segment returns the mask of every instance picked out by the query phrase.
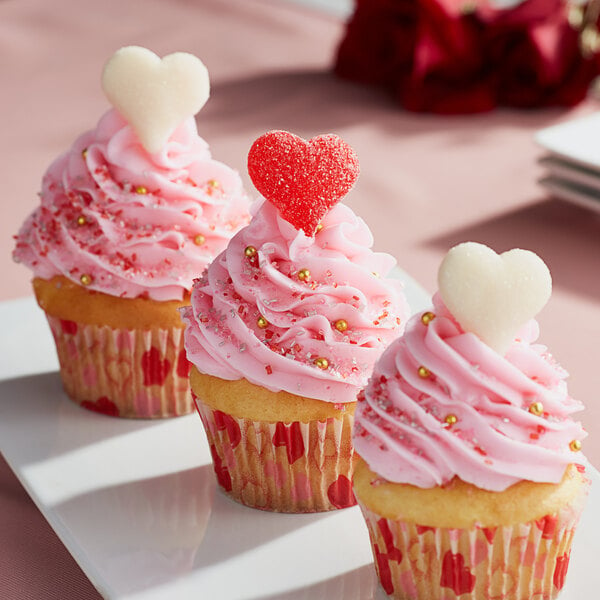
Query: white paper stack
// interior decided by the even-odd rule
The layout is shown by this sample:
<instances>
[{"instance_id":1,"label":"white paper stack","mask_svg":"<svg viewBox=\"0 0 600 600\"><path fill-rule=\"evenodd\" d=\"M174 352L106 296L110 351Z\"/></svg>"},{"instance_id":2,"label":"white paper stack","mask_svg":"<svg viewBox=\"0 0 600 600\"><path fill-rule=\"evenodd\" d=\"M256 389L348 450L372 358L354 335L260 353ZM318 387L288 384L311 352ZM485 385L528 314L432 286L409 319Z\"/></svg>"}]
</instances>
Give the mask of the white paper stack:
<instances>
[{"instance_id":1,"label":"white paper stack","mask_svg":"<svg viewBox=\"0 0 600 600\"><path fill-rule=\"evenodd\" d=\"M548 173L540 180L540 184L555 196L595 211L600 212L600 112L595 114L540 130L535 135L535 141L549 152L539 160Z\"/></svg>"}]
</instances>

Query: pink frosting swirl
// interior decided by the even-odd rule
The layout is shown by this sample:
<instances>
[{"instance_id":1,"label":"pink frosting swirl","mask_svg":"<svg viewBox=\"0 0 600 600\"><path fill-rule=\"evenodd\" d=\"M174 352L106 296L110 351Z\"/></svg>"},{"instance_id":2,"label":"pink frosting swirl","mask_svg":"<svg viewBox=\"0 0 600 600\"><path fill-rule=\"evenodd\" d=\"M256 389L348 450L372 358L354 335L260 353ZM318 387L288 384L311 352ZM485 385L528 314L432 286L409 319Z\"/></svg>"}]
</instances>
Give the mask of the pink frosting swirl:
<instances>
[{"instance_id":1,"label":"pink frosting swirl","mask_svg":"<svg viewBox=\"0 0 600 600\"><path fill-rule=\"evenodd\" d=\"M193 287L191 305L181 312L186 323L185 340L188 358L201 372L231 381L242 378L273 391L284 390L297 395L338 403L354 402L359 389L364 386L375 362L385 347L400 334L409 315L407 303L398 280L385 277L395 265L395 259L388 254L372 252L372 235L366 224L345 205L339 204L332 208L322 220L323 229L310 238L281 218L270 202L260 204L250 225L234 236L226 249L209 267ZM297 275L302 268L310 270L310 278L302 282ZM328 368L321 368L314 363L317 358L327 358ZM341 320L346 321L347 329L341 332L334 325ZM256 249L256 254L248 258L245 251L249 245ZM259 328L258 321L261 315L269 324Z\"/></svg>"},{"instance_id":2,"label":"pink frosting swirl","mask_svg":"<svg viewBox=\"0 0 600 600\"><path fill-rule=\"evenodd\" d=\"M176 129L163 149L152 155L143 148L133 130L116 111L110 110L99 122L96 129L80 136L68 152L60 157L50 166L43 179L40 205L26 220L17 237L14 259L32 268L36 276L47 279L60 274L78 283L84 273L92 279L89 288L112 295L126 297L147 296L157 300L182 299L185 290L190 290L195 276L224 248L233 234L249 221L249 200L244 192L240 177L234 170L212 159L206 142L198 136L194 118L189 118Z\"/></svg>"},{"instance_id":3,"label":"pink frosting swirl","mask_svg":"<svg viewBox=\"0 0 600 600\"><path fill-rule=\"evenodd\" d=\"M471 333L464 333L437 296L434 300L436 318L426 326L421 320L421 314L414 316L407 325L404 336L390 345L377 364L367 387L360 396L355 416L354 447L371 469L389 481L427 488L447 483L455 476L482 489L501 491L520 480L559 483L569 463L585 464L585 456L570 450L570 442L586 436L581 424L572 420L569 415L584 408L581 403L569 397L565 381L567 374L552 358L544 346L534 343L538 335L537 321L532 321L523 328L503 358ZM543 414L533 414L528 408L537 401L542 404ZM429 376L421 377L418 372L420 365L429 370Z\"/></svg>"}]
</instances>

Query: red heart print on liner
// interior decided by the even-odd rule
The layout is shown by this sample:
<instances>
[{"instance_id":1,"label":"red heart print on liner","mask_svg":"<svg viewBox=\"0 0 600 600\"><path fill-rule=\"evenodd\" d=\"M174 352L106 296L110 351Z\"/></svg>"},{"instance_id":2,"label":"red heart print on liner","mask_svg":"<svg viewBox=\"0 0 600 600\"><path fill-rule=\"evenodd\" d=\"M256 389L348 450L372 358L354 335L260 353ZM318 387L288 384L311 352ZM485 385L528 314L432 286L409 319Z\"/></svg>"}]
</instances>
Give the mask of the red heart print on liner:
<instances>
[{"instance_id":1,"label":"red heart print on liner","mask_svg":"<svg viewBox=\"0 0 600 600\"><path fill-rule=\"evenodd\" d=\"M334 507L340 509L355 505L356 501L352 487L352 483L349 478L343 475L340 475L334 482L329 485L327 494L329 500Z\"/></svg>"},{"instance_id":2,"label":"red heart print on liner","mask_svg":"<svg viewBox=\"0 0 600 600\"><path fill-rule=\"evenodd\" d=\"M488 543L488 544L493 545L494 541L495 534L497 529L497 527L483 527L482 531Z\"/></svg>"},{"instance_id":3,"label":"red heart print on liner","mask_svg":"<svg viewBox=\"0 0 600 600\"><path fill-rule=\"evenodd\" d=\"M221 431L226 430L229 438L232 449L237 447L241 440L241 431L238 422L231 416L218 410L213 411L213 416L217 430Z\"/></svg>"},{"instance_id":4,"label":"red heart print on liner","mask_svg":"<svg viewBox=\"0 0 600 600\"><path fill-rule=\"evenodd\" d=\"M304 455L305 449L304 442L299 422L293 422L288 426L282 422L277 422L274 434L272 440L273 446L285 446L289 464L292 464Z\"/></svg>"},{"instance_id":5,"label":"red heart print on liner","mask_svg":"<svg viewBox=\"0 0 600 600\"><path fill-rule=\"evenodd\" d=\"M110 416L118 417L120 415L118 406L108 398L104 396L99 398L95 401L90 401L86 400L81 402L81 406L89 410Z\"/></svg>"},{"instance_id":6,"label":"red heart print on liner","mask_svg":"<svg viewBox=\"0 0 600 600\"><path fill-rule=\"evenodd\" d=\"M159 385L163 385L170 371L171 365L170 361L167 359L162 359L160 351L156 347L152 346L149 351L144 352L141 359L141 363L143 374L143 382L144 386Z\"/></svg>"},{"instance_id":7,"label":"red heart print on liner","mask_svg":"<svg viewBox=\"0 0 600 600\"><path fill-rule=\"evenodd\" d=\"M359 165L357 156L353 149L335 134L320 135L308 141L286 131L271 131L258 138L251 147L248 156L248 172L257 190L278 209L281 217L293 225L297 229L302 229L306 235L312 236L324 215L351 189L359 174Z\"/></svg>"},{"instance_id":8,"label":"red heart print on liner","mask_svg":"<svg viewBox=\"0 0 600 600\"><path fill-rule=\"evenodd\" d=\"M210 444L210 450L213 461L213 467L218 483L224 490L228 492L232 490L232 480L228 468L223 463L214 444Z\"/></svg>"},{"instance_id":9,"label":"red heart print on liner","mask_svg":"<svg viewBox=\"0 0 600 600\"><path fill-rule=\"evenodd\" d=\"M558 518L553 515L547 515L535 521L537 527L542 533L542 539L551 539L554 537L558 523Z\"/></svg>"},{"instance_id":10,"label":"red heart print on liner","mask_svg":"<svg viewBox=\"0 0 600 600\"><path fill-rule=\"evenodd\" d=\"M176 372L179 377L184 379L188 379L191 368L191 363L187 359L187 357L185 349L182 349L178 355L177 362Z\"/></svg>"},{"instance_id":11,"label":"red heart print on liner","mask_svg":"<svg viewBox=\"0 0 600 600\"><path fill-rule=\"evenodd\" d=\"M457 596L463 594L472 592L475 586L475 577L465 565L465 560L463 555L459 553L455 554L448 550L443 559L440 586L452 589Z\"/></svg>"},{"instance_id":12,"label":"red heart print on liner","mask_svg":"<svg viewBox=\"0 0 600 600\"><path fill-rule=\"evenodd\" d=\"M382 552L377 542L374 545L375 560L381 584L386 593L390 596L394 591L394 585L391 571L390 562L394 561L400 564L403 558L401 550L395 547L392 533L386 519L380 518L377 523L379 529L386 547L386 551Z\"/></svg>"},{"instance_id":13,"label":"red heart print on liner","mask_svg":"<svg viewBox=\"0 0 600 600\"><path fill-rule=\"evenodd\" d=\"M555 587L559 590L563 588L565 581L568 569L570 556L570 552L562 555L557 558L556 563L555 570L553 576L553 582Z\"/></svg>"},{"instance_id":14,"label":"red heart print on liner","mask_svg":"<svg viewBox=\"0 0 600 600\"><path fill-rule=\"evenodd\" d=\"M423 535L427 532L430 531L434 531L434 527L416 525L416 530L418 535Z\"/></svg>"},{"instance_id":15,"label":"red heart print on liner","mask_svg":"<svg viewBox=\"0 0 600 600\"><path fill-rule=\"evenodd\" d=\"M378 520L378 525L383 539L386 546L386 555L390 560L394 560L399 563L402 561L402 554L401 550L395 547L392 532L386 519L382 518Z\"/></svg>"},{"instance_id":16,"label":"red heart print on liner","mask_svg":"<svg viewBox=\"0 0 600 600\"><path fill-rule=\"evenodd\" d=\"M73 335L77 333L78 327L77 323L73 321L69 320L60 319L60 323L62 331L67 334Z\"/></svg>"},{"instance_id":17,"label":"red heart print on liner","mask_svg":"<svg viewBox=\"0 0 600 600\"><path fill-rule=\"evenodd\" d=\"M387 554L381 553L377 545L374 546L375 561L381 585L386 593L387 595L392 595L394 591L394 585L391 573L391 570Z\"/></svg>"}]
</instances>

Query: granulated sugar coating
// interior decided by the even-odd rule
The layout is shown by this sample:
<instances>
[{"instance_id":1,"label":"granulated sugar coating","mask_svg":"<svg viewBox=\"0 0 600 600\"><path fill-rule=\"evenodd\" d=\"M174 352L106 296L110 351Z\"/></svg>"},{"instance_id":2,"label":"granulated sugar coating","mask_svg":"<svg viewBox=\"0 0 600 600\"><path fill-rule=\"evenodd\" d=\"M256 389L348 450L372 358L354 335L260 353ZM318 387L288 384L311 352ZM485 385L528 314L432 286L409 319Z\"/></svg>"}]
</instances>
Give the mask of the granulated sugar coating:
<instances>
[{"instance_id":1,"label":"granulated sugar coating","mask_svg":"<svg viewBox=\"0 0 600 600\"><path fill-rule=\"evenodd\" d=\"M248 156L248 172L257 190L278 209L280 215L298 229L302 229L306 235L313 235L322 217L351 189L359 174L359 166L358 159L353 149L335 134L320 135L308 141L286 131L271 131L258 138L251 147Z\"/></svg>"}]
</instances>

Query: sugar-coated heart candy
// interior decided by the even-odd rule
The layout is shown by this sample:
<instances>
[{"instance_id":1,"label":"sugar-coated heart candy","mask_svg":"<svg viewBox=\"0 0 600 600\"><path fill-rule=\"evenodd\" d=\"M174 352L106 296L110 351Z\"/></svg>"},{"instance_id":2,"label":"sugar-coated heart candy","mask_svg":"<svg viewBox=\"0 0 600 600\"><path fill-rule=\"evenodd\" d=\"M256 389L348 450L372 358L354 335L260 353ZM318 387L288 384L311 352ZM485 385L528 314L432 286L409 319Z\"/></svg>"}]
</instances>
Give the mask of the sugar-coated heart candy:
<instances>
[{"instance_id":1,"label":"sugar-coated heart candy","mask_svg":"<svg viewBox=\"0 0 600 600\"><path fill-rule=\"evenodd\" d=\"M552 280L547 266L534 252L520 249L513 249L499 255L483 244L467 242L453 247L444 258L438 273L438 282L440 294L447 307L464 330L475 334L489 346L504 355L520 327L537 314L549 299L552 287Z\"/></svg>"},{"instance_id":2,"label":"sugar-coated heart candy","mask_svg":"<svg viewBox=\"0 0 600 600\"><path fill-rule=\"evenodd\" d=\"M202 108L209 96L209 77L206 67L198 58L190 54L181 52L170 54L162 59L148 49L136 46L128 46L118 50L105 65L102 77L102 87L108 99L133 128L145 149L151 153L158 152L164 145L177 126L187 118L194 115Z\"/></svg>"},{"instance_id":3,"label":"sugar-coated heart candy","mask_svg":"<svg viewBox=\"0 0 600 600\"><path fill-rule=\"evenodd\" d=\"M306 235L314 235L320 220L352 187L359 174L359 166L358 159L353 149L335 134L320 135L308 141L286 131L272 131L263 135L256 140L250 149L248 156L248 168L249 174L257 190L278 209L280 215L298 229L302 229Z\"/></svg>"}]
</instances>

